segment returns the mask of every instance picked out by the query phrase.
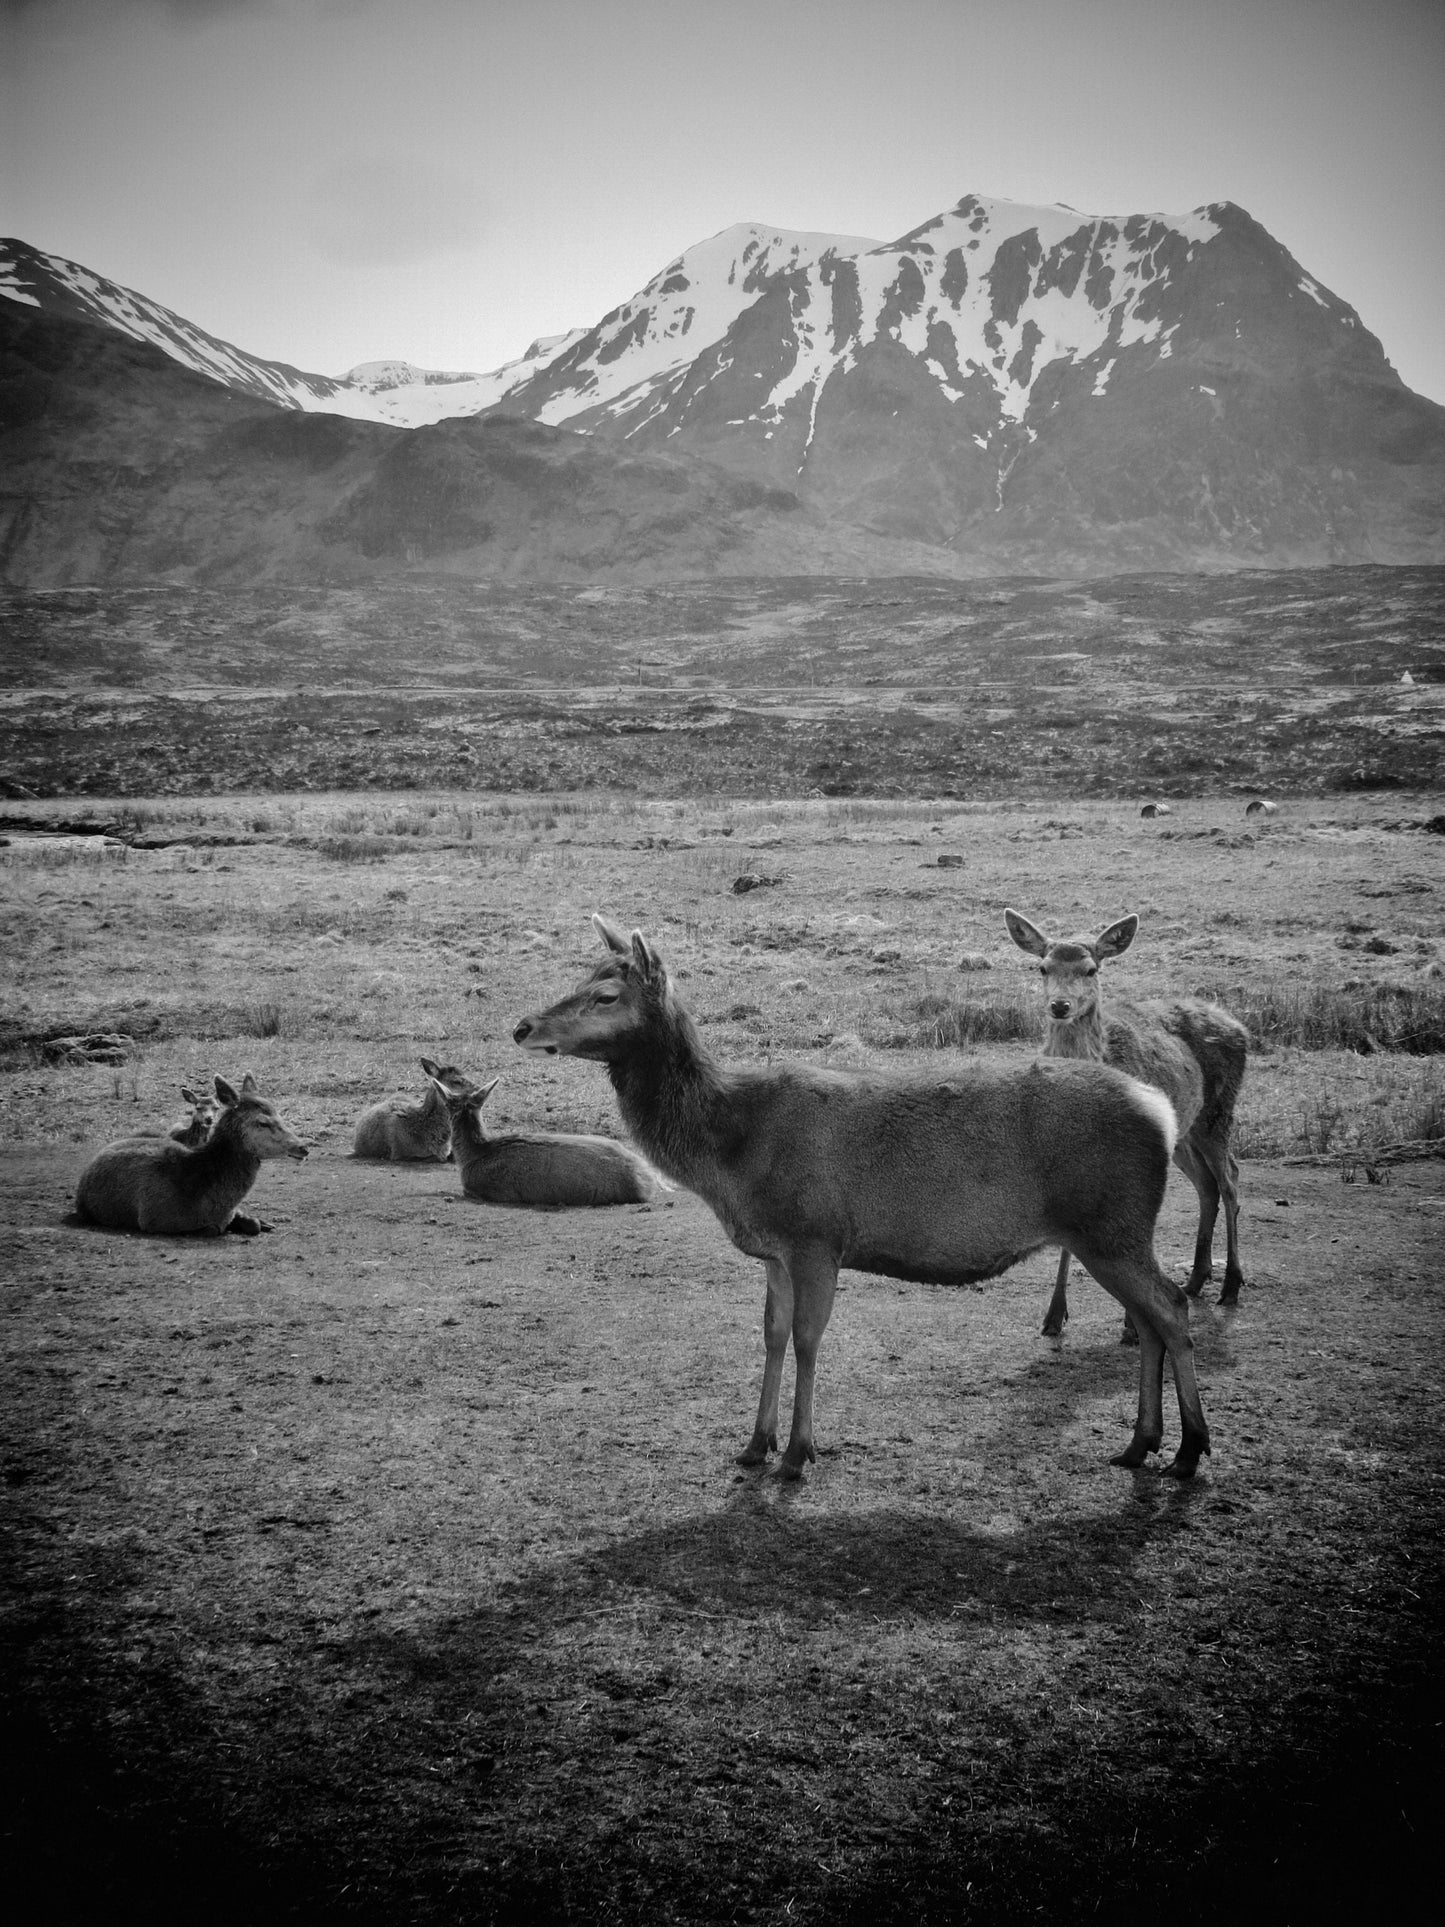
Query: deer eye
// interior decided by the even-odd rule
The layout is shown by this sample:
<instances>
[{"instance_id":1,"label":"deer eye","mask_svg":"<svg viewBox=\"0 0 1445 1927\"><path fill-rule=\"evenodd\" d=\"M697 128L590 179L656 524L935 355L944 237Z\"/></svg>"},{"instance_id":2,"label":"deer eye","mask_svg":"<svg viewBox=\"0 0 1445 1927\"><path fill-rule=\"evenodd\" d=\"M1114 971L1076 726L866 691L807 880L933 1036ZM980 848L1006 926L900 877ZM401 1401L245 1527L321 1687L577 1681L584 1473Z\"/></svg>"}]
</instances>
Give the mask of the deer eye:
<instances>
[{"instance_id":1,"label":"deer eye","mask_svg":"<svg viewBox=\"0 0 1445 1927\"><path fill-rule=\"evenodd\" d=\"M598 987L594 993L595 1002L606 1004L616 1003L620 995L620 989L616 986L605 985Z\"/></svg>"}]
</instances>

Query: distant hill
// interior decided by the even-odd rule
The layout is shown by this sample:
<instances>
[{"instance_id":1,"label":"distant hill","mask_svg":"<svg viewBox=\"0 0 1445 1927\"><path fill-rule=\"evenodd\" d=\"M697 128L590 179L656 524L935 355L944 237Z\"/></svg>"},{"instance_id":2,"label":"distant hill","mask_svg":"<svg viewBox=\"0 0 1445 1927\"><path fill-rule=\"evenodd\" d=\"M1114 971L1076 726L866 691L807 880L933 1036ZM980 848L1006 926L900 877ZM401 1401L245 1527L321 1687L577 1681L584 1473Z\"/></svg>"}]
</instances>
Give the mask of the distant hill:
<instances>
[{"instance_id":1,"label":"distant hill","mask_svg":"<svg viewBox=\"0 0 1445 1927\"><path fill-rule=\"evenodd\" d=\"M815 573L855 567L860 553L883 568L927 568L927 558L894 542L840 540L790 492L726 472L693 457L621 448L599 439L518 419L459 419L413 430L290 409L246 396L177 365L159 350L95 324L61 319L0 300L0 578L27 585L298 580L338 583L413 569L513 580L655 580L697 575Z\"/></svg>"},{"instance_id":2,"label":"distant hill","mask_svg":"<svg viewBox=\"0 0 1445 1927\"><path fill-rule=\"evenodd\" d=\"M602 573L639 580L754 571L1101 574L1136 569L1445 561L1445 409L1407 390L1362 322L1241 209L1222 203L1179 216L1098 217L971 197L892 243L742 224L680 254L626 304L488 375L443 375L380 362L335 381L252 359L139 296L17 242L0 245L0 285L10 317L31 316L30 357L45 323L89 324L129 353L137 341L291 423L224 443L249 480L227 475L219 448L201 474L192 457L214 416L196 388L177 385L130 423L92 387L119 470L131 435L160 462L167 435L186 451L187 569L262 567L264 574L418 566L517 577ZM28 422L26 488L53 462L68 476L34 530L85 491L83 460L65 441L64 410ZM51 557L38 531L4 549L10 579L80 566L79 550ZM303 531L255 508L268 489L301 493ZM135 528L160 506L154 479L130 505ZM410 427L397 445L366 438L381 419ZM130 558L175 541L175 512L164 535L128 544ZM62 354L52 379L74 385L79 364ZM12 532L36 504L9 496Z\"/></svg>"}]
</instances>

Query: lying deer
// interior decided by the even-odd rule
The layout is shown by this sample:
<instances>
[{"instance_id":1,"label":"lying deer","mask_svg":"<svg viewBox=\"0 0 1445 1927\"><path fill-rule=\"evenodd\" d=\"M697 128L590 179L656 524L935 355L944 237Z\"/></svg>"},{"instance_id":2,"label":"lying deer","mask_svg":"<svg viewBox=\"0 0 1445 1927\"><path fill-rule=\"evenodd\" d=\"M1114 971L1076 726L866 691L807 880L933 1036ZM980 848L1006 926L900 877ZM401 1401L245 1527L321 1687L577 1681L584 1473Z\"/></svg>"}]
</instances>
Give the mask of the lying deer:
<instances>
[{"instance_id":1,"label":"lying deer","mask_svg":"<svg viewBox=\"0 0 1445 1927\"><path fill-rule=\"evenodd\" d=\"M1010 934L1019 948L1039 958L1048 1011L1048 1027L1044 1056L1102 1061L1166 1092L1180 1124L1173 1159L1194 1185L1199 1201L1199 1220L1188 1294L1197 1297L1211 1277L1213 1236L1221 1197L1225 1208L1226 1264L1220 1303L1235 1304L1243 1279L1238 1256L1238 1165L1230 1145L1235 1105L1246 1069L1249 1033L1223 1008L1195 997L1144 1003L1112 1003L1105 1014L1099 983L1099 965L1129 948L1139 925L1136 914L1120 919L1097 936L1050 941L1025 917L1010 908L1003 913ZM1068 1317L1066 1293L1071 1252L1062 1250L1056 1282L1042 1329L1045 1335L1059 1336Z\"/></svg>"},{"instance_id":2,"label":"lying deer","mask_svg":"<svg viewBox=\"0 0 1445 1927\"><path fill-rule=\"evenodd\" d=\"M262 1160L283 1157L305 1159L308 1150L279 1119L272 1105L260 1095L254 1079L247 1073L238 1091L219 1076L214 1083L220 1109L206 1141L189 1149L171 1139L123 1139L101 1150L82 1171L75 1204L79 1216L99 1226L162 1234L256 1234L273 1229L266 1221L239 1213L236 1207L255 1182Z\"/></svg>"},{"instance_id":3,"label":"lying deer","mask_svg":"<svg viewBox=\"0 0 1445 1927\"><path fill-rule=\"evenodd\" d=\"M452 1130L446 1089L430 1075L420 1100L401 1095L388 1097L370 1106L359 1118L354 1133L354 1155L360 1158L406 1161L432 1160L446 1162L451 1154Z\"/></svg>"},{"instance_id":4,"label":"lying deer","mask_svg":"<svg viewBox=\"0 0 1445 1927\"><path fill-rule=\"evenodd\" d=\"M523 1133L487 1134L481 1113L486 1100L500 1079L449 1097L454 1144L464 1194L488 1203L536 1208L594 1207L651 1201L660 1186L644 1160L617 1140L599 1135Z\"/></svg>"},{"instance_id":5,"label":"lying deer","mask_svg":"<svg viewBox=\"0 0 1445 1927\"><path fill-rule=\"evenodd\" d=\"M1161 1093L1101 1064L1032 1063L1019 1069L961 1065L947 1075L869 1074L799 1066L724 1068L711 1057L673 989L663 959L639 931L629 939L599 916L592 919L609 954L568 997L517 1024L513 1039L527 1050L584 1057L605 1063L630 1133L660 1172L697 1193L712 1209L735 1245L766 1266L765 1367L756 1426L739 1462L759 1465L776 1446L781 1375L790 1334L797 1364L792 1429L780 1470L793 1480L814 1457L813 1400L817 1352L830 1315L840 1267L955 1285L997 1275L1042 1246L1066 1245L1133 1315L1140 1335L1139 1407L1132 1441L1113 1463L1136 1468L1162 1443L1164 1355L1173 1365L1183 1434L1170 1473L1188 1479L1210 1442L1193 1363L1186 1299L1155 1260L1153 1237L1175 1134L1172 1107Z\"/></svg>"}]
</instances>

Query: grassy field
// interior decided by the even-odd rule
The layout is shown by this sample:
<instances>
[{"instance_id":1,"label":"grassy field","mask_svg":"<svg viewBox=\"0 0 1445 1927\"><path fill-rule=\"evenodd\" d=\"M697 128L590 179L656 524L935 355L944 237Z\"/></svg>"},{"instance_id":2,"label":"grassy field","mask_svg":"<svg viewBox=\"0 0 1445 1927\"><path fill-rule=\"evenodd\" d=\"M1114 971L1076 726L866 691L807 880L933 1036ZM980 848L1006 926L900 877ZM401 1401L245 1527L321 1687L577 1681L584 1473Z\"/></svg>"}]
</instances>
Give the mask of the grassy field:
<instances>
[{"instance_id":1,"label":"grassy field","mask_svg":"<svg viewBox=\"0 0 1445 1927\"><path fill-rule=\"evenodd\" d=\"M367 1095L411 1084L419 1049L505 1075L492 1107L498 1119L538 1115L597 1129L611 1101L584 1073L524 1065L507 1041L512 1023L585 955L593 908L655 935L724 1054L809 1053L832 1063L918 1062L970 1042L1025 1057L1042 1023L1032 965L1008 942L1000 913L1010 902L1054 930L1098 929L1129 909L1141 915L1141 939L1108 978L1123 997L1184 989L1219 997L1249 1023L1257 1044L1238 1124L1245 1156L1349 1152L1441 1135L1445 992L1439 839L1418 828L1431 799L1404 794L1328 807L1298 799L1250 829L1229 800L1184 804L1167 820L1140 820L1126 804L957 806L844 800L640 805L609 798L358 794L107 805L136 845L21 835L0 851L6 964L1 1141L92 1141L165 1113L182 1085L249 1067L285 1091L305 1130L341 1136ZM46 1063L46 1038L97 1030L128 1033L139 1047L123 1066L68 1069ZM767 879L737 895L738 878Z\"/></svg>"}]
</instances>

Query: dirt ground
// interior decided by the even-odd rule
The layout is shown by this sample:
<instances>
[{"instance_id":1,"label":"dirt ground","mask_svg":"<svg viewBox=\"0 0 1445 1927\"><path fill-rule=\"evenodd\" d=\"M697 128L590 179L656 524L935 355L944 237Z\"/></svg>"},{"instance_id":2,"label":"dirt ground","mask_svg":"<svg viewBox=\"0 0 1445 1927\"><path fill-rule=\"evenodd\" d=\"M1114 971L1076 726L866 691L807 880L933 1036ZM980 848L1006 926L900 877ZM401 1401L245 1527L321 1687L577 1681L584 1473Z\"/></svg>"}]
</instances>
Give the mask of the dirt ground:
<instances>
[{"instance_id":1,"label":"dirt ground","mask_svg":"<svg viewBox=\"0 0 1445 1927\"><path fill-rule=\"evenodd\" d=\"M265 1166L251 1201L277 1228L265 1239L161 1240L83 1229L68 1216L84 1146L7 1147L0 1164L5 1343L3 1416L7 1887L33 1920L237 1921L900 1922L1124 1919L1338 1921L1413 1915L1439 1824L1445 1172L1437 1159L1346 1185L1339 1167L1245 1164L1244 1295L1236 1311L1201 1302L1192 1319L1214 1451L1190 1486L1109 1466L1131 1423L1136 1369L1112 1301L1080 1277L1063 1340L1038 1335L1054 1261L1045 1253L989 1286L952 1290L846 1275L819 1365L819 1460L799 1487L737 1467L762 1372L761 1279L696 1200L563 1215L499 1211L463 1200L454 1168L364 1166L323 1143L303 1166ZM1192 1243L1193 1195L1176 1179L1160 1227L1161 1256L1181 1271Z\"/></svg>"}]
</instances>

